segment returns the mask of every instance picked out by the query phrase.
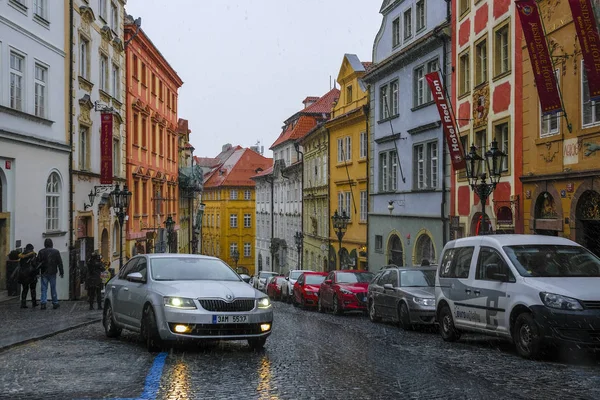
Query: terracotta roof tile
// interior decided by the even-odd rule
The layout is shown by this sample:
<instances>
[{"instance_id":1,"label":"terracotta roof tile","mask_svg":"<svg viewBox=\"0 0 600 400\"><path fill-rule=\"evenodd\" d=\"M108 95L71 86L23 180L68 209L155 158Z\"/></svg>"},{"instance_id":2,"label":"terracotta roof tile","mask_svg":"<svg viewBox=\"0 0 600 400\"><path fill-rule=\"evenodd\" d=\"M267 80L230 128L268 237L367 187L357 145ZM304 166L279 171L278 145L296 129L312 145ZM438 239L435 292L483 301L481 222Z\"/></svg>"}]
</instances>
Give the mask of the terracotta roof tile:
<instances>
[{"instance_id":1,"label":"terracotta roof tile","mask_svg":"<svg viewBox=\"0 0 600 400\"><path fill-rule=\"evenodd\" d=\"M255 182L249 178L255 175L258 168L266 169L273 165L273 159L265 157L248 148L243 148L237 146L232 148L234 151L221 163L215 167L212 171L205 175L204 186L208 188L225 186L229 187L244 186L255 186Z\"/></svg>"}]
</instances>

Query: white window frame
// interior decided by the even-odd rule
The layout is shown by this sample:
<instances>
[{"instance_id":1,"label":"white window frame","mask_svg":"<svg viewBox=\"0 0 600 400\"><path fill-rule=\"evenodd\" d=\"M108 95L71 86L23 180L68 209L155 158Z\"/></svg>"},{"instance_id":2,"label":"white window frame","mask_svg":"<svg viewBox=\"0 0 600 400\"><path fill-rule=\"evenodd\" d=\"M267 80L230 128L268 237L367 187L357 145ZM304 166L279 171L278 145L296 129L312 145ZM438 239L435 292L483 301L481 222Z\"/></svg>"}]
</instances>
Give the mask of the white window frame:
<instances>
[{"instance_id":1,"label":"white window frame","mask_svg":"<svg viewBox=\"0 0 600 400\"><path fill-rule=\"evenodd\" d=\"M475 79L476 77L475 87L488 81L489 77L489 70L488 65L489 59L488 54L489 50L488 45L488 40L487 35L475 44L476 68Z\"/></svg>"},{"instance_id":2,"label":"white window frame","mask_svg":"<svg viewBox=\"0 0 600 400\"><path fill-rule=\"evenodd\" d=\"M509 159L510 155L509 151L510 141L510 121L506 120L499 123L494 126L494 131L495 139L497 140L500 151L507 155L506 157L502 157L502 171L505 172L509 170ZM498 128L502 127L506 126L506 130L501 130L500 135L496 132Z\"/></svg>"},{"instance_id":3,"label":"white window frame","mask_svg":"<svg viewBox=\"0 0 600 400\"><path fill-rule=\"evenodd\" d=\"M414 91L415 93L415 97L414 106L417 107L426 103L425 98L426 87L425 86L425 65L419 65L414 71L415 87Z\"/></svg>"},{"instance_id":4,"label":"white window frame","mask_svg":"<svg viewBox=\"0 0 600 400\"><path fill-rule=\"evenodd\" d=\"M380 120L384 120L390 118L391 114L390 115L391 110L389 104L389 83L381 86L379 90L379 94Z\"/></svg>"},{"instance_id":5,"label":"white window frame","mask_svg":"<svg viewBox=\"0 0 600 400\"><path fill-rule=\"evenodd\" d=\"M236 252L238 249L237 243L230 243L230 252L229 256L232 257L235 250Z\"/></svg>"},{"instance_id":6,"label":"white window frame","mask_svg":"<svg viewBox=\"0 0 600 400\"><path fill-rule=\"evenodd\" d=\"M47 97L48 89L47 91L48 77L48 68L40 63L35 63L34 70L35 68L34 81L34 114L41 118L47 118ZM41 75L38 75L38 71L41 71Z\"/></svg>"},{"instance_id":7,"label":"white window frame","mask_svg":"<svg viewBox=\"0 0 600 400\"><path fill-rule=\"evenodd\" d=\"M427 189L426 174L425 146L426 144L422 143L415 146L415 161L414 159L415 164L416 182L416 189L421 190Z\"/></svg>"},{"instance_id":8,"label":"white window frame","mask_svg":"<svg viewBox=\"0 0 600 400\"><path fill-rule=\"evenodd\" d=\"M344 140L345 162L346 161L352 161L352 139L350 136L346 136Z\"/></svg>"},{"instance_id":9,"label":"white window frame","mask_svg":"<svg viewBox=\"0 0 600 400\"><path fill-rule=\"evenodd\" d=\"M79 75L85 79L89 79L89 72L88 63L89 53L90 47L89 49L90 44L89 40L80 35L79 52Z\"/></svg>"},{"instance_id":10,"label":"white window frame","mask_svg":"<svg viewBox=\"0 0 600 400\"><path fill-rule=\"evenodd\" d=\"M398 156L396 150L392 150L388 152L389 164L390 167L389 172L389 189L394 192L397 191L398 179Z\"/></svg>"},{"instance_id":11,"label":"white window frame","mask_svg":"<svg viewBox=\"0 0 600 400\"><path fill-rule=\"evenodd\" d=\"M115 2L111 2L110 6L111 8L111 16L110 14L111 22L111 28L114 32L118 34L119 20L119 11L118 7Z\"/></svg>"},{"instance_id":12,"label":"white window frame","mask_svg":"<svg viewBox=\"0 0 600 400\"><path fill-rule=\"evenodd\" d=\"M251 243L246 243L248 242L244 243L244 257L249 258L247 257L251 257Z\"/></svg>"},{"instance_id":13,"label":"white window frame","mask_svg":"<svg viewBox=\"0 0 600 400\"><path fill-rule=\"evenodd\" d=\"M361 191L360 194L360 222L366 222L367 220L367 191Z\"/></svg>"},{"instance_id":14,"label":"white window frame","mask_svg":"<svg viewBox=\"0 0 600 400\"><path fill-rule=\"evenodd\" d=\"M439 150L437 141L427 143L428 161L429 169L427 175L429 179L429 188L433 189L437 189L438 185L439 165Z\"/></svg>"},{"instance_id":15,"label":"white window frame","mask_svg":"<svg viewBox=\"0 0 600 400\"><path fill-rule=\"evenodd\" d=\"M238 198L238 190L236 189L230 189L230 194L229 199L232 200L237 200Z\"/></svg>"},{"instance_id":16,"label":"white window frame","mask_svg":"<svg viewBox=\"0 0 600 400\"><path fill-rule=\"evenodd\" d=\"M10 108L20 111L25 111L25 83L26 57L22 53L12 50L10 50L9 59L10 82L9 86L10 96ZM20 61L19 70L13 63L13 58Z\"/></svg>"},{"instance_id":17,"label":"white window frame","mask_svg":"<svg viewBox=\"0 0 600 400\"><path fill-rule=\"evenodd\" d=\"M107 11L107 0L98 0L98 6L99 10L98 15L106 22L108 22Z\"/></svg>"},{"instance_id":18,"label":"white window frame","mask_svg":"<svg viewBox=\"0 0 600 400\"><path fill-rule=\"evenodd\" d=\"M589 94L589 87L587 84L587 79L583 60L582 60L580 69L581 73L581 77L580 81L581 87L581 110L582 126L585 128L595 126L600 124L600 118L594 120L594 116L596 112L597 107L600 107L600 101L591 101ZM590 110L591 122L586 123L585 119L585 115L584 111L586 107L586 103L590 103ZM588 101L585 101L586 94L587 92Z\"/></svg>"},{"instance_id":19,"label":"white window frame","mask_svg":"<svg viewBox=\"0 0 600 400\"><path fill-rule=\"evenodd\" d=\"M412 29L412 7L407 9L403 12L403 38L404 40L408 40L412 38L413 34Z\"/></svg>"},{"instance_id":20,"label":"white window frame","mask_svg":"<svg viewBox=\"0 0 600 400\"><path fill-rule=\"evenodd\" d=\"M111 70L112 74L112 89L112 97L120 101L120 69L117 65L113 63L112 66Z\"/></svg>"},{"instance_id":21,"label":"white window frame","mask_svg":"<svg viewBox=\"0 0 600 400\"><path fill-rule=\"evenodd\" d=\"M113 138L113 175L115 176L119 176L121 171L120 158L120 140L116 138Z\"/></svg>"},{"instance_id":22,"label":"white window frame","mask_svg":"<svg viewBox=\"0 0 600 400\"><path fill-rule=\"evenodd\" d=\"M57 172L53 171L48 177L46 185L46 232L55 232L60 230L60 215L61 193L61 185L62 185L60 177Z\"/></svg>"},{"instance_id":23,"label":"white window frame","mask_svg":"<svg viewBox=\"0 0 600 400\"><path fill-rule=\"evenodd\" d=\"M389 170L388 157L387 152L381 152L379 155L379 182L381 187L379 189L380 192L386 192L390 189L388 188L389 184Z\"/></svg>"},{"instance_id":24,"label":"white window frame","mask_svg":"<svg viewBox=\"0 0 600 400\"><path fill-rule=\"evenodd\" d=\"M109 93L109 89L108 85L109 79L109 72L108 68L109 64L108 57L101 53L100 58L100 75L99 79L100 83L99 88L104 91L104 92Z\"/></svg>"},{"instance_id":25,"label":"white window frame","mask_svg":"<svg viewBox=\"0 0 600 400\"><path fill-rule=\"evenodd\" d=\"M33 11L34 15L41 18L45 20L47 20L47 0L34 0L33 3ZM24 4L23 2L20 3Z\"/></svg>"},{"instance_id":26,"label":"white window frame","mask_svg":"<svg viewBox=\"0 0 600 400\"><path fill-rule=\"evenodd\" d=\"M251 200L251 191L249 190L245 190L244 193L244 200Z\"/></svg>"},{"instance_id":27,"label":"white window frame","mask_svg":"<svg viewBox=\"0 0 600 400\"><path fill-rule=\"evenodd\" d=\"M399 115L399 100L398 96L399 92L399 81L400 80L396 79L390 82L390 90L391 106L392 104L391 110L392 114L391 117L395 117Z\"/></svg>"},{"instance_id":28,"label":"white window frame","mask_svg":"<svg viewBox=\"0 0 600 400\"><path fill-rule=\"evenodd\" d=\"M230 214L230 228L237 228L238 226L238 215L236 214Z\"/></svg>"},{"instance_id":29,"label":"white window frame","mask_svg":"<svg viewBox=\"0 0 600 400\"><path fill-rule=\"evenodd\" d=\"M345 205L344 203L345 208L344 209L346 213L346 215L349 219L350 222L352 218L351 219L352 212L351 214L352 206L352 192L344 192L345 200Z\"/></svg>"},{"instance_id":30,"label":"white window frame","mask_svg":"<svg viewBox=\"0 0 600 400\"><path fill-rule=\"evenodd\" d=\"M552 114L543 115L540 103L540 138L548 137L560 134L560 122L561 114L560 112ZM556 69L555 74L557 82L557 85L560 85L560 69ZM583 102L582 104L582 120L583 118ZM557 126L554 128L551 126L555 124ZM583 71L582 74L583 77Z\"/></svg>"},{"instance_id":31,"label":"white window frame","mask_svg":"<svg viewBox=\"0 0 600 400\"><path fill-rule=\"evenodd\" d=\"M400 16L399 16L392 21L392 43L393 49L401 44L401 35L402 37L401 30L401 20Z\"/></svg>"},{"instance_id":32,"label":"white window frame","mask_svg":"<svg viewBox=\"0 0 600 400\"><path fill-rule=\"evenodd\" d=\"M416 5L415 20L416 18L416 31L417 33L423 30L426 26L426 7L425 0L417 0Z\"/></svg>"},{"instance_id":33,"label":"white window frame","mask_svg":"<svg viewBox=\"0 0 600 400\"><path fill-rule=\"evenodd\" d=\"M250 228L251 226L251 214L247 213L245 213L244 216L244 228Z\"/></svg>"},{"instance_id":34,"label":"white window frame","mask_svg":"<svg viewBox=\"0 0 600 400\"><path fill-rule=\"evenodd\" d=\"M364 132L360 132L360 138L359 159L363 159L367 157L368 143L368 138L366 132L362 131Z\"/></svg>"},{"instance_id":35,"label":"white window frame","mask_svg":"<svg viewBox=\"0 0 600 400\"><path fill-rule=\"evenodd\" d=\"M90 136L90 128L87 126L80 126L79 131L79 155L78 159L79 163L79 168L82 172L88 170L88 166L89 162L88 157L88 151Z\"/></svg>"}]
</instances>

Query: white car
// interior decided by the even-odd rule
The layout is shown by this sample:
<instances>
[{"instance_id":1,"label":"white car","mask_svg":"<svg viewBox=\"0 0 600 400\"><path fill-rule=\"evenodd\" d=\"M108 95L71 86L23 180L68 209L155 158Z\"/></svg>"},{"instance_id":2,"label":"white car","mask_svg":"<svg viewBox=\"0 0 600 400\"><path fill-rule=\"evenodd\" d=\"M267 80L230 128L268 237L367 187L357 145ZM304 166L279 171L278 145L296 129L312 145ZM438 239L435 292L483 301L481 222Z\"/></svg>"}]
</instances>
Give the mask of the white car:
<instances>
[{"instance_id":1,"label":"white car","mask_svg":"<svg viewBox=\"0 0 600 400\"><path fill-rule=\"evenodd\" d=\"M292 302L293 294L293 288L295 283L299 277L303 272L315 272L310 270L289 270L285 275L286 283L282 287L282 301L290 303Z\"/></svg>"},{"instance_id":2,"label":"white car","mask_svg":"<svg viewBox=\"0 0 600 400\"><path fill-rule=\"evenodd\" d=\"M269 278L279 275L278 273L269 271L260 271L257 276L254 277L252 281L253 286L258 290L264 292L266 292L266 285Z\"/></svg>"},{"instance_id":3,"label":"white car","mask_svg":"<svg viewBox=\"0 0 600 400\"><path fill-rule=\"evenodd\" d=\"M446 341L457 341L463 332L477 332L512 339L520 355L526 358L538 358L547 344L566 344L579 347L600 347L600 259L582 246L565 238L536 235L491 235L464 238L449 242L444 248L436 276L436 315L442 338Z\"/></svg>"}]
</instances>

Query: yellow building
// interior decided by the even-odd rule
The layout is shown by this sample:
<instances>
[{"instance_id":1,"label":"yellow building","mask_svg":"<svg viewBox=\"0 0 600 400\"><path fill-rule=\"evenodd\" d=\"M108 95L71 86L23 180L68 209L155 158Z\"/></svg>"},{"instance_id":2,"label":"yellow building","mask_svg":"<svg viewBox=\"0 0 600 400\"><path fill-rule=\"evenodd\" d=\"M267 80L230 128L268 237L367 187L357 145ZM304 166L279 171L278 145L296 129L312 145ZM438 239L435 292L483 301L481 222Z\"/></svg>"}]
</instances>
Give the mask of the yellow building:
<instances>
[{"instance_id":1,"label":"yellow building","mask_svg":"<svg viewBox=\"0 0 600 400\"><path fill-rule=\"evenodd\" d=\"M257 170L269 168L272 164L272 160L265 157L250 149L237 146L225 145L222 152L216 159L216 163L204 177L204 185L203 200L204 206L203 225L201 237L203 254L219 257L233 267L245 267L251 275L255 274L255 225L256 217L255 194L255 182L249 178L257 174Z\"/></svg>"},{"instance_id":2,"label":"yellow building","mask_svg":"<svg viewBox=\"0 0 600 400\"><path fill-rule=\"evenodd\" d=\"M361 63L357 56L352 54L345 54L337 79L340 86L340 96L338 102L334 105L331 120L326 123L329 134L329 202L330 218L336 210L340 213L344 211L349 218L348 224L340 248L336 230L330 225L329 233L332 246L329 251L330 265L339 268L363 269L367 267L366 251L367 241L368 179L367 157L368 145L366 106L368 102L368 92L360 79L365 73L370 63Z\"/></svg>"},{"instance_id":3,"label":"yellow building","mask_svg":"<svg viewBox=\"0 0 600 400\"><path fill-rule=\"evenodd\" d=\"M587 247L596 254L600 255L600 205L600 129L600 103L591 101L585 75L582 54L568 2L560 2L543 0L538 3L544 22L552 58L555 63L555 71L562 93L566 114L542 117L528 52L524 40L522 44L523 70L523 172L524 210L525 232L567 237ZM569 131L567 120L571 125L573 131Z\"/></svg>"}]
</instances>

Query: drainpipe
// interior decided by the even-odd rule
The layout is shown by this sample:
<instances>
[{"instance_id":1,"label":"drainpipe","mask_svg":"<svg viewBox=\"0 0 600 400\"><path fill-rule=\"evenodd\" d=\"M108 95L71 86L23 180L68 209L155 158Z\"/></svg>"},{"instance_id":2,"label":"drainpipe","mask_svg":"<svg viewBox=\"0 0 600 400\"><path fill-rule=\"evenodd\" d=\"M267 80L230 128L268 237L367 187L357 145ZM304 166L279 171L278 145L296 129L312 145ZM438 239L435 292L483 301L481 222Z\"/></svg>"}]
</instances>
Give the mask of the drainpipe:
<instances>
[{"instance_id":1,"label":"drainpipe","mask_svg":"<svg viewBox=\"0 0 600 400\"><path fill-rule=\"evenodd\" d=\"M74 31L73 0L69 0L69 43L70 47L69 60L69 86L68 98L69 116L68 120L69 126L68 130L69 134L69 145L71 150L69 154L69 267L70 289L69 298L76 301L76 292L77 278L76 274L77 268L77 261L73 255L74 240L73 235L74 229L73 225L74 221L73 215L74 211L73 199L74 195L73 174L73 98L73 53L74 49L73 40Z\"/></svg>"},{"instance_id":2,"label":"drainpipe","mask_svg":"<svg viewBox=\"0 0 600 400\"><path fill-rule=\"evenodd\" d=\"M265 177L266 181L270 183L271 193L270 207L271 223L271 238L269 248L271 256L271 263L270 268L274 273L274 253L272 245L273 245L274 231L274 176L269 177Z\"/></svg>"},{"instance_id":3,"label":"drainpipe","mask_svg":"<svg viewBox=\"0 0 600 400\"><path fill-rule=\"evenodd\" d=\"M299 192L300 196L301 208L301 219L300 217L301 223L300 228L302 233L304 228L303 223L303 208L304 204L303 200L304 178L304 153L300 149L300 145L296 142L294 145L297 153L298 159L300 155L302 156L301 177L301 187ZM304 265L303 262L303 256L304 252L303 245L302 243L302 250L299 256L299 259L301 268L302 270Z\"/></svg>"},{"instance_id":4,"label":"drainpipe","mask_svg":"<svg viewBox=\"0 0 600 400\"><path fill-rule=\"evenodd\" d=\"M366 199L367 217L368 219L369 201L369 189L370 185L369 178L369 142L369 129L370 107L370 94L369 95L367 104L363 106L363 112L365 116L366 123L366 127L365 132L367 136L366 146L367 156L366 162L367 172ZM366 238L365 245L366 243L367 261L367 270L369 270L368 260L369 238L369 223L367 222L366 234ZM370 87L369 88L368 93L370 93Z\"/></svg>"}]
</instances>

